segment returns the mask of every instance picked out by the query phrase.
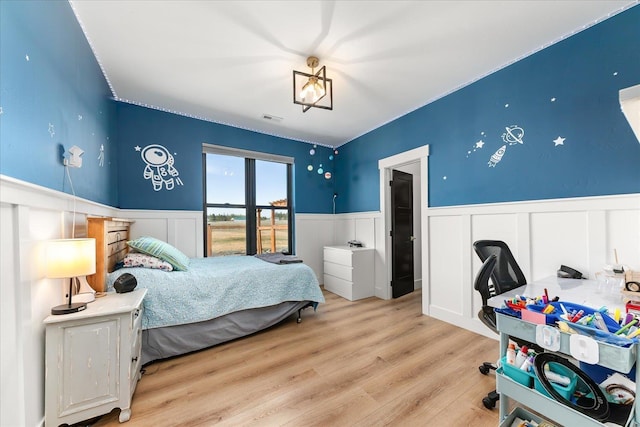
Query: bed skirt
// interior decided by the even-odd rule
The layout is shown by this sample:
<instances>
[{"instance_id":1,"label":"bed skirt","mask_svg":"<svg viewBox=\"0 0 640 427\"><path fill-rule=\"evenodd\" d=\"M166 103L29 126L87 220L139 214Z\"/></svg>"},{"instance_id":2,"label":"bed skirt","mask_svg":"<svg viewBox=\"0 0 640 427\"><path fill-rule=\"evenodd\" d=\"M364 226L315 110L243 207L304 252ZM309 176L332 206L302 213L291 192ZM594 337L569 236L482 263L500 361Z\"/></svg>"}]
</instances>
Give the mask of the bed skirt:
<instances>
[{"instance_id":1,"label":"bed skirt","mask_svg":"<svg viewBox=\"0 0 640 427\"><path fill-rule=\"evenodd\" d=\"M310 304L308 301L291 301L272 306L235 312L208 321L143 330L142 335L142 364L145 365L154 361L188 353L206 348L255 333L278 323Z\"/></svg>"}]
</instances>

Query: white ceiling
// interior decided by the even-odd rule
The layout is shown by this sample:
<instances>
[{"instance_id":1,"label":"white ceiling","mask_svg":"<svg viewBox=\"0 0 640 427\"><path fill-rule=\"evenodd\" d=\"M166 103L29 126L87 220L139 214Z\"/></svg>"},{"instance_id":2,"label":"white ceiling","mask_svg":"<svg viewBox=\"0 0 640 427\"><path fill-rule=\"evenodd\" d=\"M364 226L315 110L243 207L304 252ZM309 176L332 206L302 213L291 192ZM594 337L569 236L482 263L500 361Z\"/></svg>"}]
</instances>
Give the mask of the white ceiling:
<instances>
[{"instance_id":1,"label":"white ceiling","mask_svg":"<svg viewBox=\"0 0 640 427\"><path fill-rule=\"evenodd\" d=\"M117 99L264 133L331 146L338 146L376 128L623 9L636 1L348 1L160 1L70 0L71 4L90 42ZM334 105L332 111L313 108L303 114L301 106L293 104L292 70L307 72L306 59L311 54L319 57L333 83ZM264 113L283 119L278 123L263 118Z\"/></svg>"}]
</instances>

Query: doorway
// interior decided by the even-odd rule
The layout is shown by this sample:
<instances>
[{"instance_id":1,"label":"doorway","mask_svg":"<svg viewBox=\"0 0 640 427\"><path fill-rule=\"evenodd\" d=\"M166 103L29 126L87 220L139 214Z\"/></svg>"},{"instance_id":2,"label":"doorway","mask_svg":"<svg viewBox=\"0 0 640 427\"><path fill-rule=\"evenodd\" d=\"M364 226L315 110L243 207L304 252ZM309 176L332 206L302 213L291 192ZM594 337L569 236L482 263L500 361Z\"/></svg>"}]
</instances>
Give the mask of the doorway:
<instances>
[{"instance_id":1,"label":"doorway","mask_svg":"<svg viewBox=\"0 0 640 427\"><path fill-rule=\"evenodd\" d=\"M393 298L397 298L414 291L414 242L415 238L413 234L413 174L394 169L392 173L391 190L391 228L392 250L391 256L392 262L391 268L392 272L391 285Z\"/></svg>"},{"instance_id":2,"label":"doorway","mask_svg":"<svg viewBox=\"0 0 640 427\"><path fill-rule=\"evenodd\" d=\"M428 245L428 231L426 210L428 206L428 166L429 146L426 145L382 159L378 163L380 175L380 203L381 217L379 232L384 241L379 250L382 260L381 266L384 270L384 274L377 275L376 284L376 296L385 299L392 299L392 239L390 233L392 229L391 212L391 188L389 183L392 179L393 170L399 170L413 175L413 235L415 239L413 243L414 253L414 289L422 288L422 306L424 314L428 314L429 300Z\"/></svg>"}]
</instances>

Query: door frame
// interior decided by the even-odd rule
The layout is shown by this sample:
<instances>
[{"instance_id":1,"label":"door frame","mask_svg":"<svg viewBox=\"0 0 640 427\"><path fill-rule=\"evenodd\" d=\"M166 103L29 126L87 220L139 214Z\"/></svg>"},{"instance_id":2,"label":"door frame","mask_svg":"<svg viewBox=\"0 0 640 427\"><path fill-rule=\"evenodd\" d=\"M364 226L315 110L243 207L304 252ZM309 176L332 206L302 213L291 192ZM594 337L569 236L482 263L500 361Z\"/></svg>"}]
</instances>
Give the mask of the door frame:
<instances>
[{"instance_id":1,"label":"door frame","mask_svg":"<svg viewBox=\"0 0 640 427\"><path fill-rule=\"evenodd\" d=\"M391 227L391 199L389 182L392 176L392 170L410 163L420 162L420 217L421 229L420 242L421 246L422 300L422 314L429 314L428 310L430 298L430 288L428 262L429 257L428 248L428 218L427 214L428 202L428 167L429 145L425 145L420 147L385 158L379 160L378 164L380 176L380 209L384 227L383 233L384 241L382 258L385 272L384 277L385 281L380 288L381 294L376 296L385 299L391 299L391 253L392 249L390 233Z\"/></svg>"}]
</instances>

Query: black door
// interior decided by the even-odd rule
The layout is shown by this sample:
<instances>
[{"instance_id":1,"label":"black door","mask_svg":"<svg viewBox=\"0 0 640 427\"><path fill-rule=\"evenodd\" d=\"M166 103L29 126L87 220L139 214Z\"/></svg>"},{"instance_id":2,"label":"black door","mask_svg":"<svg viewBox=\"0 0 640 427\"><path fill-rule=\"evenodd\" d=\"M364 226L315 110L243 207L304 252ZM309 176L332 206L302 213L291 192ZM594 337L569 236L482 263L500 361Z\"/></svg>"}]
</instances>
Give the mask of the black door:
<instances>
[{"instance_id":1,"label":"black door","mask_svg":"<svg viewBox=\"0 0 640 427\"><path fill-rule=\"evenodd\" d=\"M393 170L393 178L391 184L391 216L392 255L392 297L396 298L412 292L414 288L414 256L413 243L414 239L413 232L413 196L412 175L401 171Z\"/></svg>"}]
</instances>

